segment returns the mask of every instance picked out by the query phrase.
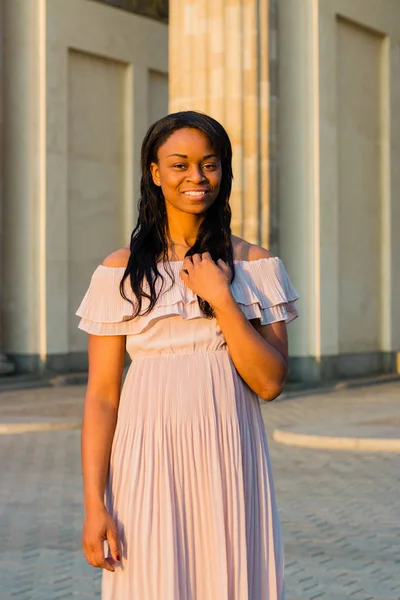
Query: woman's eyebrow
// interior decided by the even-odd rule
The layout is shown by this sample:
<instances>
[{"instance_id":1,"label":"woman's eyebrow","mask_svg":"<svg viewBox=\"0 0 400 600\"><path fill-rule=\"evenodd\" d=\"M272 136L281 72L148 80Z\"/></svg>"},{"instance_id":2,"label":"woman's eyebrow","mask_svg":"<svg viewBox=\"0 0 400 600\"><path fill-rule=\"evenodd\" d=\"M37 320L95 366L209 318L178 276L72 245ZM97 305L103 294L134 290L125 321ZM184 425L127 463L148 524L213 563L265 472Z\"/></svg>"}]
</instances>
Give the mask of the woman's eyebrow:
<instances>
[{"instance_id":1,"label":"woman's eyebrow","mask_svg":"<svg viewBox=\"0 0 400 600\"><path fill-rule=\"evenodd\" d=\"M168 155L167 158L172 157L178 157L186 159L188 158L188 156L183 154L175 153L174 154ZM216 157L219 155L215 154L208 154L203 157L203 160L206 160L212 157Z\"/></svg>"}]
</instances>

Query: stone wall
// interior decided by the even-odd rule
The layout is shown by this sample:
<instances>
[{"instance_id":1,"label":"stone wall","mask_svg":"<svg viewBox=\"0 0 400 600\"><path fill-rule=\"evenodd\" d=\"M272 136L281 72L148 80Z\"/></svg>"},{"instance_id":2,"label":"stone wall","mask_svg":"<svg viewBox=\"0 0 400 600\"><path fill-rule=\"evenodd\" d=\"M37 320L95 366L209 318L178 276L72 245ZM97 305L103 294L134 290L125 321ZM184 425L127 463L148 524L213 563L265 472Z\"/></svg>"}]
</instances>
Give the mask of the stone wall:
<instances>
[{"instance_id":1,"label":"stone wall","mask_svg":"<svg viewBox=\"0 0 400 600\"><path fill-rule=\"evenodd\" d=\"M136 220L136 208L140 182L140 147L148 125L168 113L168 27L164 23L112 8L104 3L82 0L53 0L47 3L5 1L3 15L4 57L2 106L3 114L3 146L8 151L4 154L2 201L2 259L1 351L14 361L18 372L35 372L79 370L87 368L87 336L77 330L78 319L74 314L88 286L92 272L105 256L128 242Z\"/></svg>"},{"instance_id":2,"label":"stone wall","mask_svg":"<svg viewBox=\"0 0 400 600\"><path fill-rule=\"evenodd\" d=\"M291 369L293 377L304 380L332 379L374 374L396 370L396 356L400 349L400 270L397 263L400 252L400 204L399 200L400 172L396 167L400 162L400 81L399 77L400 37L400 6L398 1L348 0L279 0L279 252L300 296L299 308L301 317L290 328Z\"/></svg>"}]
</instances>

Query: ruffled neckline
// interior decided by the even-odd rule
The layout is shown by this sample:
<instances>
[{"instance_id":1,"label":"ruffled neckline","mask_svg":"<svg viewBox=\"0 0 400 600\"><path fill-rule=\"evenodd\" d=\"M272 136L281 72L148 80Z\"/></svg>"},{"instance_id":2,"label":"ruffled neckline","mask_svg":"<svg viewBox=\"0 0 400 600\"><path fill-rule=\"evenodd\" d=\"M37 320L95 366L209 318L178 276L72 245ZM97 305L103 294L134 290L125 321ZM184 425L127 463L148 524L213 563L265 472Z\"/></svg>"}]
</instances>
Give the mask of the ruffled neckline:
<instances>
[{"instance_id":1,"label":"ruffled neckline","mask_svg":"<svg viewBox=\"0 0 400 600\"><path fill-rule=\"evenodd\" d=\"M250 265L261 262L266 261L274 261L281 262L281 258L272 256L253 260L234 259L234 264L243 265ZM168 261L170 262L162 261L158 261L156 266L161 266L165 269L165 265L181 265L185 262L182 260L175 261ZM127 267L113 267L100 264L97 268L100 269L105 269L125 271Z\"/></svg>"},{"instance_id":2,"label":"ruffled neckline","mask_svg":"<svg viewBox=\"0 0 400 600\"><path fill-rule=\"evenodd\" d=\"M196 295L186 285L178 275L184 261L173 261L169 263L175 280L172 286L157 279L156 285L158 297L156 305L149 314L138 316L132 319L133 308L131 303L122 298L120 291L120 284L125 267L109 267L100 264L93 274L90 285L76 314L82 318L79 327L89 333L100 335L135 335L148 328L160 318L178 315L184 319L205 318L200 308ZM267 324L277 321L289 322L298 316L295 305L298 295L291 283L281 259L276 256L253 261L235 260L235 277L231 285L231 289L233 296L248 319L259 319L261 324ZM129 281L126 281L125 293L132 302L136 302L135 296L130 288ZM161 269L166 273L165 262L160 261ZM147 308L148 300L144 298L143 309Z\"/></svg>"}]
</instances>

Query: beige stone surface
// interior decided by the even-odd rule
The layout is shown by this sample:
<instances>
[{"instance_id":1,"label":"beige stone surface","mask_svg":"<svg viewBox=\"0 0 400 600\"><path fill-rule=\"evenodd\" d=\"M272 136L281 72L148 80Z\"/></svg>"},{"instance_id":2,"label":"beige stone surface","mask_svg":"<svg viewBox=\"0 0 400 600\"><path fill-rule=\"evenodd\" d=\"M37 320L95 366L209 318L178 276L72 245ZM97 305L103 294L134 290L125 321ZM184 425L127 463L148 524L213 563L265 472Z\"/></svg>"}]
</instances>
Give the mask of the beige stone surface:
<instances>
[{"instance_id":1,"label":"beige stone surface","mask_svg":"<svg viewBox=\"0 0 400 600\"><path fill-rule=\"evenodd\" d=\"M339 276L338 303L339 325L339 349L340 353L373 351L380 348L381 312L381 260L383 244L380 216L383 202L381 180L382 163L381 158L382 125L381 121L383 88L377 84L382 78L382 66L381 57L384 38L360 26L338 20L336 25L337 47L337 113L338 167L338 250Z\"/></svg>"},{"instance_id":2,"label":"beige stone surface","mask_svg":"<svg viewBox=\"0 0 400 600\"><path fill-rule=\"evenodd\" d=\"M44 278L43 247L39 244L40 226L43 215L43 147L41 120L43 113L43 88L44 68L41 51L41 43L44 33L42 3L33 3L18 0L3 2L2 27L3 57L3 114L2 143L5 150L3 158L2 233L2 295L3 349L5 353L18 351L41 353L44 345L43 332L43 302L41 296Z\"/></svg>"},{"instance_id":3,"label":"beige stone surface","mask_svg":"<svg viewBox=\"0 0 400 600\"><path fill-rule=\"evenodd\" d=\"M5 272L2 282L7 292L4 302L4 352L45 356L85 350L86 338L76 333L77 319L73 315L86 288L92 271L110 251L127 243L135 222L140 174L140 148L143 137L152 120L168 112L168 25L89 0L56 0L33 3L20 0L7 0L4 4L6 111L5 143L7 154L4 192L5 216Z\"/></svg>"},{"instance_id":4,"label":"beige stone surface","mask_svg":"<svg viewBox=\"0 0 400 600\"><path fill-rule=\"evenodd\" d=\"M328 0L321 2L314 0L281 0L280 5L280 135L280 228L281 254L302 299L299 306L302 316L291 328L291 353L296 356L314 356L317 364L321 357L350 352L386 351L395 352L400 348L400 305L397 300L400 292L400 272L395 260L400 254L399 238L394 232L400 228L399 170L393 167L400 162L400 81L398 77L400 33L400 4L393 0L378 4L373 0Z\"/></svg>"},{"instance_id":5,"label":"beige stone surface","mask_svg":"<svg viewBox=\"0 0 400 600\"><path fill-rule=\"evenodd\" d=\"M80 350L83 335L77 330L74 307L79 305L82 292L82 284L87 276L97 265L99 260L123 244L122 222L124 217L124 175L128 167L124 151L126 129L124 105L126 94L126 64L74 51L69 53L69 68L68 169L68 266L69 346L69 351Z\"/></svg>"},{"instance_id":6,"label":"beige stone surface","mask_svg":"<svg viewBox=\"0 0 400 600\"><path fill-rule=\"evenodd\" d=\"M59 99L53 101L57 107L66 108L66 112L58 111L57 122L61 121L63 133L64 192L59 201L60 208L67 205L67 236L63 260L68 266L60 294L68 296L67 310L60 316L60 311L54 312L54 320L49 325L49 352L66 352L85 350L86 338L76 330L77 320L74 313L87 286L93 270L109 252L127 243L135 222L140 175L140 146L147 128L152 121L168 112L168 50L166 25L94 3L78 0L66 4L57 0L49 6L48 23L49 52L57 49L62 63L54 61L54 70L48 76L48 89L55 89ZM56 322L61 316L68 333L61 348L59 333L52 334ZM64 70L62 85L57 85L60 67ZM156 91L158 100L151 100ZM48 129L49 138L53 133Z\"/></svg>"}]
</instances>

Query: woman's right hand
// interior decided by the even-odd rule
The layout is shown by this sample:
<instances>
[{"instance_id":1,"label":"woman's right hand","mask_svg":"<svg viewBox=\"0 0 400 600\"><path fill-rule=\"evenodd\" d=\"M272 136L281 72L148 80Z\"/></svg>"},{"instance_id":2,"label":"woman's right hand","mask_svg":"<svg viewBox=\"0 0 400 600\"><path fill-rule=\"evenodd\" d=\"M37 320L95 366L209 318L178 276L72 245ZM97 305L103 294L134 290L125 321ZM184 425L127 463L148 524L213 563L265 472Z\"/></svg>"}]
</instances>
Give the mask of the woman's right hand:
<instances>
[{"instance_id":1,"label":"woman's right hand","mask_svg":"<svg viewBox=\"0 0 400 600\"><path fill-rule=\"evenodd\" d=\"M82 545L84 554L89 564L94 567L101 568L111 571L115 571L115 564L120 562L120 553L118 535L116 525L113 519L104 506L98 509L87 512L85 517L82 534ZM106 540L109 546L111 557L105 557L103 543Z\"/></svg>"}]
</instances>

